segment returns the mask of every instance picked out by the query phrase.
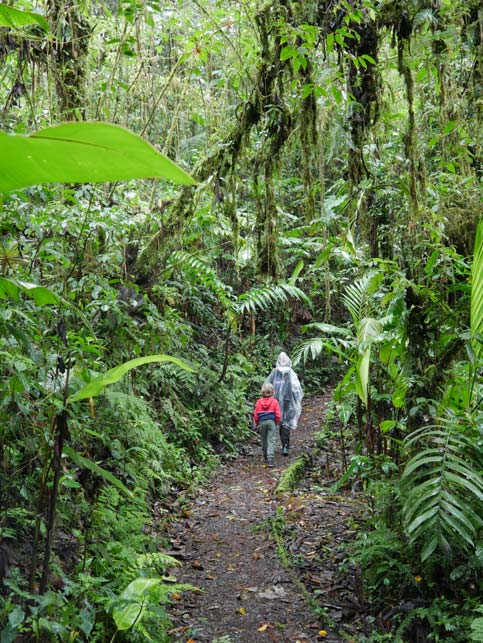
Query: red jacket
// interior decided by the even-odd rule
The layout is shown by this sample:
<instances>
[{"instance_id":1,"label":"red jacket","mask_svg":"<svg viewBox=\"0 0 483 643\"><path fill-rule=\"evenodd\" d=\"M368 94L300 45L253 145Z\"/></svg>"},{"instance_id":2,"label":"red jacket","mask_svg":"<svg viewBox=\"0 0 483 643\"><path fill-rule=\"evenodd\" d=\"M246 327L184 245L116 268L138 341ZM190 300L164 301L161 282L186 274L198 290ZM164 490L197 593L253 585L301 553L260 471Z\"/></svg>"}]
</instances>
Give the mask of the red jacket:
<instances>
[{"instance_id":1,"label":"red jacket","mask_svg":"<svg viewBox=\"0 0 483 643\"><path fill-rule=\"evenodd\" d=\"M255 407L253 418L256 426L258 426L261 421L268 420L273 420L277 424L279 424L281 417L280 407L278 401L273 397L263 397L258 400Z\"/></svg>"}]
</instances>

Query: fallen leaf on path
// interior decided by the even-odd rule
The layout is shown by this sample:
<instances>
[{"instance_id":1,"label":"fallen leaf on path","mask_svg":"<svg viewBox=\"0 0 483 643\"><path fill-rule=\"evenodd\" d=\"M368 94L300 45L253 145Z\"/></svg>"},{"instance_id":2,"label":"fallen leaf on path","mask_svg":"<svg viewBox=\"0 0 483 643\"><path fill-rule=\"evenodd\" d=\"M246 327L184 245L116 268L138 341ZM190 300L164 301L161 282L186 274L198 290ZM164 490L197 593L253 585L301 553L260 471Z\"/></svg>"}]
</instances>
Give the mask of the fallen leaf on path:
<instances>
[{"instance_id":1,"label":"fallen leaf on path","mask_svg":"<svg viewBox=\"0 0 483 643\"><path fill-rule=\"evenodd\" d=\"M308 580L310 583L315 584L319 584L322 582L321 578L317 577L313 575L309 575Z\"/></svg>"},{"instance_id":2,"label":"fallen leaf on path","mask_svg":"<svg viewBox=\"0 0 483 643\"><path fill-rule=\"evenodd\" d=\"M163 581L168 582L173 582L173 583L177 582L177 577L173 575L166 575L161 577Z\"/></svg>"},{"instance_id":3,"label":"fallen leaf on path","mask_svg":"<svg viewBox=\"0 0 483 643\"><path fill-rule=\"evenodd\" d=\"M175 628L174 628L168 631L168 634L171 634L184 632L189 629L190 629L191 626L189 625L185 625L187 626L183 626Z\"/></svg>"},{"instance_id":4,"label":"fallen leaf on path","mask_svg":"<svg viewBox=\"0 0 483 643\"><path fill-rule=\"evenodd\" d=\"M327 631L323 630L320 630L318 634L320 637L324 637L327 636Z\"/></svg>"},{"instance_id":5,"label":"fallen leaf on path","mask_svg":"<svg viewBox=\"0 0 483 643\"><path fill-rule=\"evenodd\" d=\"M287 594L286 590L280 586L274 586L258 593L258 597L271 600L278 599L285 597Z\"/></svg>"},{"instance_id":6,"label":"fallen leaf on path","mask_svg":"<svg viewBox=\"0 0 483 643\"><path fill-rule=\"evenodd\" d=\"M195 569L200 569L200 570L204 569L203 566L200 561L196 560L195 560L191 563L191 567Z\"/></svg>"},{"instance_id":7,"label":"fallen leaf on path","mask_svg":"<svg viewBox=\"0 0 483 643\"><path fill-rule=\"evenodd\" d=\"M265 623L258 628L257 628L259 632L264 632L269 626L269 624L267 623Z\"/></svg>"},{"instance_id":8,"label":"fallen leaf on path","mask_svg":"<svg viewBox=\"0 0 483 643\"><path fill-rule=\"evenodd\" d=\"M236 611L242 615L246 615L247 613L246 609L242 607L240 608Z\"/></svg>"}]
</instances>

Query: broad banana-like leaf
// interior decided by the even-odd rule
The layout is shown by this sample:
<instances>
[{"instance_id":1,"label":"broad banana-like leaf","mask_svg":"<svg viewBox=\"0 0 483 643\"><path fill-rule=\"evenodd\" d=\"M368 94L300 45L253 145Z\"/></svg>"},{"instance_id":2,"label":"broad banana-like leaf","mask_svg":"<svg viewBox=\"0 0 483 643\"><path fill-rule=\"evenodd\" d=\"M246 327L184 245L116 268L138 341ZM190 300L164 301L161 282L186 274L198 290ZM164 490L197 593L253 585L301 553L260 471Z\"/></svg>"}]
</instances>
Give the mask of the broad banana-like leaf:
<instances>
[{"instance_id":1,"label":"broad banana-like leaf","mask_svg":"<svg viewBox=\"0 0 483 643\"><path fill-rule=\"evenodd\" d=\"M161 178L188 185L196 184L193 178L144 140L130 131L119 126L100 122L74 122L44 129L28 136L18 135L9 135L0 131L0 192L6 192L39 183L93 183L142 178Z\"/></svg>"},{"instance_id":2,"label":"broad banana-like leaf","mask_svg":"<svg viewBox=\"0 0 483 643\"><path fill-rule=\"evenodd\" d=\"M34 12L22 11L6 5L4 4L0 4L0 26L9 27L15 29L34 24L39 25L45 32L49 32L49 25L44 17Z\"/></svg>"},{"instance_id":3,"label":"broad banana-like leaf","mask_svg":"<svg viewBox=\"0 0 483 643\"><path fill-rule=\"evenodd\" d=\"M60 300L58 296L54 292L47 288L26 282L13 280L5 277L0 277L0 299L13 299L17 301L21 292L33 299L37 306L52 305L58 304Z\"/></svg>"},{"instance_id":4,"label":"broad banana-like leaf","mask_svg":"<svg viewBox=\"0 0 483 643\"><path fill-rule=\"evenodd\" d=\"M473 341L473 350L477 357L481 355L482 348L481 339L479 342L477 337L483 337L483 223L481 220L477 228L472 268L471 306L471 320L470 324Z\"/></svg>"},{"instance_id":5,"label":"broad banana-like leaf","mask_svg":"<svg viewBox=\"0 0 483 643\"><path fill-rule=\"evenodd\" d=\"M360 346L375 339L382 333L383 329L382 325L380 321L374 318L368 317L364 317L360 322L358 329L358 342Z\"/></svg>"},{"instance_id":6,"label":"broad banana-like leaf","mask_svg":"<svg viewBox=\"0 0 483 643\"><path fill-rule=\"evenodd\" d=\"M113 618L118 630L122 631L130 629L132 626L141 621L145 611L146 610L145 603L122 601L119 606L116 606L113 610Z\"/></svg>"},{"instance_id":7,"label":"broad banana-like leaf","mask_svg":"<svg viewBox=\"0 0 483 643\"><path fill-rule=\"evenodd\" d=\"M368 399L369 375L369 371L371 351L371 341L378 337L382 331L382 325L380 321L373 318L367 317L361 320L358 330L358 339L359 347L363 352L359 355L356 367L356 391L362 401L367 405Z\"/></svg>"},{"instance_id":8,"label":"broad banana-like leaf","mask_svg":"<svg viewBox=\"0 0 483 643\"><path fill-rule=\"evenodd\" d=\"M287 282L292 285L295 285L296 281L304 267L304 260L300 259L297 264L290 277Z\"/></svg>"},{"instance_id":9,"label":"broad banana-like leaf","mask_svg":"<svg viewBox=\"0 0 483 643\"><path fill-rule=\"evenodd\" d=\"M161 578L147 578L139 577L131 582L123 591L120 596L121 601L119 606L114 607L113 612L113 616L117 629L122 631L130 629L134 625L141 620L146 604L146 599L149 595L161 582Z\"/></svg>"},{"instance_id":10,"label":"broad banana-like leaf","mask_svg":"<svg viewBox=\"0 0 483 643\"><path fill-rule=\"evenodd\" d=\"M72 447L66 445L62 448L64 453L79 466L87 469L98 475L116 487L128 496L132 498L133 494L117 477L96 463L89 460L76 452Z\"/></svg>"},{"instance_id":11,"label":"broad banana-like leaf","mask_svg":"<svg viewBox=\"0 0 483 643\"><path fill-rule=\"evenodd\" d=\"M343 425L347 425L349 421L353 414L353 409L351 404L347 402L344 403L338 404L337 403L336 408L339 417Z\"/></svg>"},{"instance_id":12,"label":"broad banana-like leaf","mask_svg":"<svg viewBox=\"0 0 483 643\"><path fill-rule=\"evenodd\" d=\"M183 369L194 373L194 369L181 360L171 356L159 354L157 355L151 355L130 360L106 372L90 381L87 385L69 397L67 401L69 403L97 396L103 391L105 387L118 381L130 370L137 367L148 363L159 362L171 362Z\"/></svg>"},{"instance_id":13,"label":"broad banana-like leaf","mask_svg":"<svg viewBox=\"0 0 483 643\"><path fill-rule=\"evenodd\" d=\"M355 379L356 391L361 400L367 405L368 399L369 371L371 349L369 345L361 356L359 355L356 367L356 377Z\"/></svg>"}]
</instances>

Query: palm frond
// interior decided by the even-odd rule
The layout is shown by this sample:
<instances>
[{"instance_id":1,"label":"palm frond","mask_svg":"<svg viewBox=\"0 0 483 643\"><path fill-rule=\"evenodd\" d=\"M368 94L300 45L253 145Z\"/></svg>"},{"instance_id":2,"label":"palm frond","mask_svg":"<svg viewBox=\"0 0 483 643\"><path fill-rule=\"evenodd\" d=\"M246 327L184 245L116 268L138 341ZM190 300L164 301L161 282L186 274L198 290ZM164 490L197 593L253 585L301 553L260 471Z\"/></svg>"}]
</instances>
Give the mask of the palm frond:
<instances>
[{"instance_id":1,"label":"palm frond","mask_svg":"<svg viewBox=\"0 0 483 643\"><path fill-rule=\"evenodd\" d=\"M418 541L426 543L420 552L423 561L430 557L438 548L446 552L450 549L469 550L473 548L477 532L483 525L483 479L473 462L474 444L463 432L463 428L456 417L450 417L437 425L426 427L415 432L407 440L408 446L418 449L418 453L407 463L402 479L406 482L409 488L403 510L405 530L412 542Z\"/></svg>"},{"instance_id":2,"label":"palm frond","mask_svg":"<svg viewBox=\"0 0 483 643\"><path fill-rule=\"evenodd\" d=\"M413 19L413 29L415 30L427 23L431 24L437 24L437 16L435 12L430 8L426 8L416 13Z\"/></svg>"},{"instance_id":3,"label":"palm frond","mask_svg":"<svg viewBox=\"0 0 483 643\"><path fill-rule=\"evenodd\" d=\"M352 332L348 328L336 326L331 324L317 322L313 322L304 326L303 329L304 331L314 329L318 330L326 334L338 334L348 336L352 336Z\"/></svg>"},{"instance_id":4,"label":"palm frond","mask_svg":"<svg viewBox=\"0 0 483 643\"><path fill-rule=\"evenodd\" d=\"M305 362L309 359L315 360L324 352L335 354L342 359L347 358L348 351L354 347L353 342L337 337L331 337L327 338L314 338L301 343L294 351L294 366L303 360Z\"/></svg>"},{"instance_id":5,"label":"palm frond","mask_svg":"<svg viewBox=\"0 0 483 643\"><path fill-rule=\"evenodd\" d=\"M473 349L476 355L479 356L482 348L482 343L476 339L483 336L483 220L478 225L476 236L472 269L471 307L471 319L470 326L473 339Z\"/></svg>"},{"instance_id":6,"label":"palm frond","mask_svg":"<svg viewBox=\"0 0 483 643\"><path fill-rule=\"evenodd\" d=\"M342 301L349 311L353 319L356 328L362 319L369 316L371 303L371 296L374 292L379 280L376 281L373 274L368 273L361 278L357 280L346 288L344 295L342 297Z\"/></svg>"},{"instance_id":7,"label":"palm frond","mask_svg":"<svg viewBox=\"0 0 483 643\"><path fill-rule=\"evenodd\" d=\"M310 306L311 302L308 296L299 288L292 284L282 283L275 286L265 286L252 289L240 295L236 307L237 314L241 315L246 312L254 312L258 309L264 310L269 308L275 303L288 301L290 299L298 299L303 301Z\"/></svg>"}]
</instances>

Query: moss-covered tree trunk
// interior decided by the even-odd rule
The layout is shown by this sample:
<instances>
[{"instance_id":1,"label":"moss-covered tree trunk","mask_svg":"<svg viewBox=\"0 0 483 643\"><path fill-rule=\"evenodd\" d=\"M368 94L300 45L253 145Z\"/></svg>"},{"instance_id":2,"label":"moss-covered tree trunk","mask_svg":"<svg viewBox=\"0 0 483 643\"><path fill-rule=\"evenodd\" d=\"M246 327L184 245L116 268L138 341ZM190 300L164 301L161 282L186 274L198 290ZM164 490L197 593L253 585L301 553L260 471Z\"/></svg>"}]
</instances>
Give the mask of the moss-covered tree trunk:
<instances>
[{"instance_id":1,"label":"moss-covered tree trunk","mask_svg":"<svg viewBox=\"0 0 483 643\"><path fill-rule=\"evenodd\" d=\"M86 58L88 51L91 28L87 19L80 11L78 3L73 0L48 0L48 14L54 38L49 44L48 52L51 71L54 77L59 106L60 117L64 120L77 120L85 118L86 99L85 94L86 68Z\"/></svg>"}]
</instances>

